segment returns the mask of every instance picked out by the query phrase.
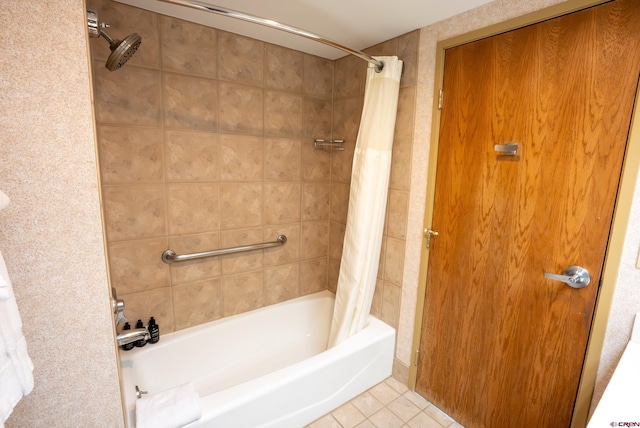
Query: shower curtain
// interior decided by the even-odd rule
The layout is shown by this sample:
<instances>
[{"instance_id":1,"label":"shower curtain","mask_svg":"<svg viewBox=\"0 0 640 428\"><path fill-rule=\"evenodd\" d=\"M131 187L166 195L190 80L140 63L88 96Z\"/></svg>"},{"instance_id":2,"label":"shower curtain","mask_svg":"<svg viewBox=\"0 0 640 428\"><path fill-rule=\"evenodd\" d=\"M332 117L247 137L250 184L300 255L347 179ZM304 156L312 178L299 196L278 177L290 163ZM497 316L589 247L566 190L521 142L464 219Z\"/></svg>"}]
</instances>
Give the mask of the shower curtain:
<instances>
[{"instance_id":1,"label":"shower curtain","mask_svg":"<svg viewBox=\"0 0 640 428\"><path fill-rule=\"evenodd\" d=\"M391 160L391 155L395 124L402 63L397 57L374 57L385 64L381 73L376 73L371 63L368 67L363 111L357 139L353 163L347 220L336 298L328 347L332 347L361 330L364 326L370 311L375 289L384 224Z\"/></svg>"}]
</instances>

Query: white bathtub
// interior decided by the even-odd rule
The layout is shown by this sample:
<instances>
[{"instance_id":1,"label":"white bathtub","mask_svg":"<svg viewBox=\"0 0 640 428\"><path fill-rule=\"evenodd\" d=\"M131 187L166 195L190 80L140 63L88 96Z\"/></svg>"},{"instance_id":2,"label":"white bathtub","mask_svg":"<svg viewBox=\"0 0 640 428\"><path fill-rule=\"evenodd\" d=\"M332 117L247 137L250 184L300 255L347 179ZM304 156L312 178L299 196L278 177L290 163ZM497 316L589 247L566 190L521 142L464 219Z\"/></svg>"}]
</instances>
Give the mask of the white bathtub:
<instances>
[{"instance_id":1,"label":"white bathtub","mask_svg":"<svg viewBox=\"0 0 640 428\"><path fill-rule=\"evenodd\" d=\"M200 396L203 417L188 427L242 428L271 427L301 428L391 375L396 330L372 316L365 329L334 348L326 349L335 296L329 290L161 336L159 343L128 351L120 351L123 396L129 427L135 427L135 387L152 394L189 382L194 384Z\"/></svg>"}]
</instances>

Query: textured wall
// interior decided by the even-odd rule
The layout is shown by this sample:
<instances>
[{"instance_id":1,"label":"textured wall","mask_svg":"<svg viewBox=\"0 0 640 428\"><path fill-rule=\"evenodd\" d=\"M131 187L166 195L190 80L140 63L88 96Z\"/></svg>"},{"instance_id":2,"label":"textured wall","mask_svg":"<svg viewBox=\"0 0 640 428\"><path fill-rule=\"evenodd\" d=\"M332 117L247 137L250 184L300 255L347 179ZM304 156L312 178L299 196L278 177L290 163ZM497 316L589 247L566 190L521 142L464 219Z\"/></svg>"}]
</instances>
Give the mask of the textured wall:
<instances>
[{"instance_id":1,"label":"textured wall","mask_svg":"<svg viewBox=\"0 0 640 428\"><path fill-rule=\"evenodd\" d=\"M23 329L34 365L35 386L33 392L20 402L7 422L8 427L123 426L106 271L99 203L85 25L82 0L58 0L47 2L4 2L0 14L0 188L11 197L11 205L0 213L0 243L14 286L24 325Z\"/></svg>"},{"instance_id":2,"label":"textured wall","mask_svg":"<svg viewBox=\"0 0 640 428\"><path fill-rule=\"evenodd\" d=\"M103 65L110 51L104 39L91 39L98 144L109 266L112 283L126 303L125 314L134 321L154 316L165 333L326 289L330 195L330 156L312 148L313 138L331 138L333 61L105 0L88 0L88 6L98 10L102 21L110 23L112 37L123 37L135 31L144 39L138 52L122 69L110 73ZM286 246L169 265L162 262L159 255L168 247L180 254L275 240L279 233L288 236ZM341 121L339 112L333 120Z\"/></svg>"}]
</instances>

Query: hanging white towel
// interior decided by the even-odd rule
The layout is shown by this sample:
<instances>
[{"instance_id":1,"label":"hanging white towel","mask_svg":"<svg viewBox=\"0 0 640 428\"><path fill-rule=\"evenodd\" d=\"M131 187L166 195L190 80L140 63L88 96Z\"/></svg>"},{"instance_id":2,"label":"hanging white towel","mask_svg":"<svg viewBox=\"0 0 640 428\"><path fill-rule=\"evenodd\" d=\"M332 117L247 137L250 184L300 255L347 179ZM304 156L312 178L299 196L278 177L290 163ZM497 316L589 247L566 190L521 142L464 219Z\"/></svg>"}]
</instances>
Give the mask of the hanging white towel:
<instances>
[{"instance_id":1,"label":"hanging white towel","mask_svg":"<svg viewBox=\"0 0 640 428\"><path fill-rule=\"evenodd\" d=\"M192 383L189 383L136 400L136 428L180 428L201 418L202 414L200 404L200 399Z\"/></svg>"},{"instance_id":2,"label":"hanging white towel","mask_svg":"<svg viewBox=\"0 0 640 428\"><path fill-rule=\"evenodd\" d=\"M26 342L22 332L22 322L6 266L1 251L0 254L0 378L0 416L4 422L17 402L24 396L28 395L33 389L33 364L28 354Z\"/></svg>"}]
</instances>

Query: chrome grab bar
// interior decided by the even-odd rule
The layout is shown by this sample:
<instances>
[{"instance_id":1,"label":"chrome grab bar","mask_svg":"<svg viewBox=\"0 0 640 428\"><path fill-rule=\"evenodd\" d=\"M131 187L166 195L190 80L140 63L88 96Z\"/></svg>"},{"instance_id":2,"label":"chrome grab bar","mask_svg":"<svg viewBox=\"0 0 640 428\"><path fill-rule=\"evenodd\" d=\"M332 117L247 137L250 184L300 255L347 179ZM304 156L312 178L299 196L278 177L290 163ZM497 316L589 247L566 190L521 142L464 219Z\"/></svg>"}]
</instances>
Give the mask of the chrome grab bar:
<instances>
[{"instance_id":1,"label":"chrome grab bar","mask_svg":"<svg viewBox=\"0 0 640 428\"><path fill-rule=\"evenodd\" d=\"M192 260L202 258L242 252L279 246L286 244L288 238L284 235L279 235L276 241L233 247L207 251L181 255L177 255L173 250L169 249L162 253L162 258L163 262L170 264L174 262Z\"/></svg>"}]
</instances>

